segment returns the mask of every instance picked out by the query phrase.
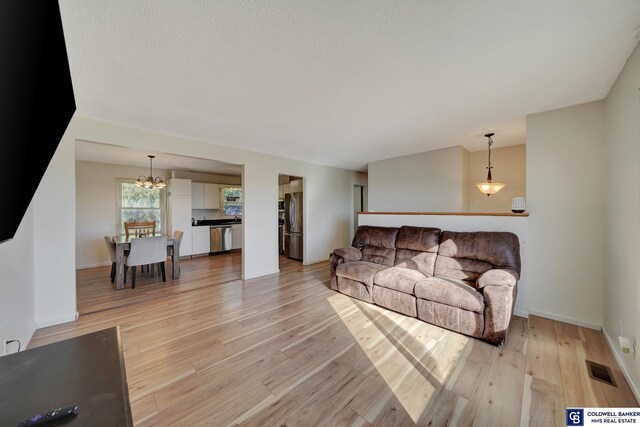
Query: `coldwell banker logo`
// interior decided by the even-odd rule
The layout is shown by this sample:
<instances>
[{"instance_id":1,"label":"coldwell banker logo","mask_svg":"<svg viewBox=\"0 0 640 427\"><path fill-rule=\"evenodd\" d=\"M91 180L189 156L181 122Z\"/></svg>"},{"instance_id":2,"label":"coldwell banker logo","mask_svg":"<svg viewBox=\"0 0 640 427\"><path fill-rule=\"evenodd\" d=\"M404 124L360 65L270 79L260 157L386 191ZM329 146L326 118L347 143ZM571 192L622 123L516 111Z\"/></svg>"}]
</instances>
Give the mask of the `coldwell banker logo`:
<instances>
[{"instance_id":1,"label":"coldwell banker logo","mask_svg":"<svg viewBox=\"0 0 640 427\"><path fill-rule=\"evenodd\" d=\"M566 411L566 426L584 426L584 409L580 408L567 408Z\"/></svg>"}]
</instances>

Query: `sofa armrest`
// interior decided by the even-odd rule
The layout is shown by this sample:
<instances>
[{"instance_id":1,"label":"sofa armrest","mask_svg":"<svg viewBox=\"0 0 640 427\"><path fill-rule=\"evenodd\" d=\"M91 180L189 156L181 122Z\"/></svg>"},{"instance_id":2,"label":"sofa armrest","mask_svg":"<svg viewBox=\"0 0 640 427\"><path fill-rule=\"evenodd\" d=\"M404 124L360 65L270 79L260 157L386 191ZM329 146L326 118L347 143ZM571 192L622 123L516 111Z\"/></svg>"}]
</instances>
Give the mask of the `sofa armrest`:
<instances>
[{"instance_id":1,"label":"sofa armrest","mask_svg":"<svg viewBox=\"0 0 640 427\"><path fill-rule=\"evenodd\" d=\"M482 289L485 303L483 339L495 345L501 345L506 343L507 336L517 294L517 286L491 285L487 285Z\"/></svg>"},{"instance_id":2,"label":"sofa armrest","mask_svg":"<svg viewBox=\"0 0 640 427\"><path fill-rule=\"evenodd\" d=\"M476 288L479 289L483 288L486 286L505 286L510 288L515 286L519 278L518 274L514 271L509 269L493 269L487 271L479 276L476 282Z\"/></svg>"},{"instance_id":3,"label":"sofa armrest","mask_svg":"<svg viewBox=\"0 0 640 427\"><path fill-rule=\"evenodd\" d=\"M333 254L344 259L344 262L348 262L357 261L361 260L362 256L362 252L358 249L353 247L348 247L346 248L342 248L334 250Z\"/></svg>"},{"instance_id":4,"label":"sofa armrest","mask_svg":"<svg viewBox=\"0 0 640 427\"><path fill-rule=\"evenodd\" d=\"M352 247L342 248L334 250L334 252L330 254L330 287L334 290L338 290L336 271L337 266L345 262L357 261L361 259L362 255L361 251L356 248Z\"/></svg>"}]
</instances>

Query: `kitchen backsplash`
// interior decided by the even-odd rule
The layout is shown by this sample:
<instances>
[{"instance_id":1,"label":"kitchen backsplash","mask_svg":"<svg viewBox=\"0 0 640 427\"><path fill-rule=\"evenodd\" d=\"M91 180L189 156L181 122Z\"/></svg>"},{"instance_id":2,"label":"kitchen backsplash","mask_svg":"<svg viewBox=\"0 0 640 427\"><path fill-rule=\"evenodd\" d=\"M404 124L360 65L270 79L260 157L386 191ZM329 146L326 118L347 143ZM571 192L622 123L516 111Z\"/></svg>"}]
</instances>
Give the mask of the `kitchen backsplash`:
<instances>
[{"instance_id":1,"label":"kitchen backsplash","mask_svg":"<svg viewBox=\"0 0 640 427\"><path fill-rule=\"evenodd\" d=\"M192 209L192 218L195 218L196 220L209 219L217 219L222 218L222 210L214 209Z\"/></svg>"}]
</instances>

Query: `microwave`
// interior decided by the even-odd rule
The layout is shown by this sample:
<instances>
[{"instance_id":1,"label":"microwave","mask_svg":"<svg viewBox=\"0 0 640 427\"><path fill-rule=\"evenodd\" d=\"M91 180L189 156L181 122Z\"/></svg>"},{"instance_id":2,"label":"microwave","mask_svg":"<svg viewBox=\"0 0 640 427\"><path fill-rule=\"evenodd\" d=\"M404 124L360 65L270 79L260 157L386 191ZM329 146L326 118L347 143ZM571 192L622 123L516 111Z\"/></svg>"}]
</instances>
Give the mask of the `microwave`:
<instances>
[{"instance_id":1,"label":"microwave","mask_svg":"<svg viewBox=\"0 0 640 427\"><path fill-rule=\"evenodd\" d=\"M278 210L280 211L284 211L285 209L285 201L283 199L279 199L278 202Z\"/></svg>"}]
</instances>

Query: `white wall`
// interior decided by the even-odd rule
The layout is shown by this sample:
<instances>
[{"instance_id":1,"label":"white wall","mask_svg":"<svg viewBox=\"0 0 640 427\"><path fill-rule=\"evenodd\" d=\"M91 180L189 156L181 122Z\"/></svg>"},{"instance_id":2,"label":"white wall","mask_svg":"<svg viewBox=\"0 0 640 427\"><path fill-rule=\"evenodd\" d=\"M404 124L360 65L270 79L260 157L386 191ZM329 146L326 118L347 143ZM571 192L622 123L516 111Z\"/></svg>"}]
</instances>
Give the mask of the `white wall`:
<instances>
[{"instance_id":1,"label":"white wall","mask_svg":"<svg viewBox=\"0 0 640 427\"><path fill-rule=\"evenodd\" d=\"M0 245L0 332L21 340L26 343L34 329L73 320L76 315L75 266L75 144L68 127L33 197L29 210L23 219L18 233L13 240Z\"/></svg>"},{"instance_id":2,"label":"white wall","mask_svg":"<svg viewBox=\"0 0 640 427\"><path fill-rule=\"evenodd\" d=\"M638 273L638 265L640 257L640 95L640 47L635 50L604 102L605 126L605 199L606 229L604 293L604 326L609 336L616 340L620 323L622 324L622 335L640 340L640 281ZM633 356L616 351L624 367L634 379L636 395L640 400L640 355L635 362Z\"/></svg>"},{"instance_id":3,"label":"white wall","mask_svg":"<svg viewBox=\"0 0 640 427\"><path fill-rule=\"evenodd\" d=\"M377 211L406 212L412 211L423 212L459 212L465 208L465 196L467 192L468 178L468 163L465 164L466 148L459 146L449 148L373 162L368 165L368 199L369 209Z\"/></svg>"},{"instance_id":4,"label":"white wall","mask_svg":"<svg viewBox=\"0 0 640 427\"><path fill-rule=\"evenodd\" d=\"M76 316L75 236L75 141L72 137L71 124L64 135L50 163L34 196L35 208L35 250L33 255L35 260L35 295L36 323L38 328L73 320Z\"/></svg>"},{"instance_id":5,"label":"white wall","mask_svg":"<svg viewBox=\"0 0 640 427\"><path fill-rule=\"evenodd\" d=\"M34 234L34 205L32 201L13 239L0 245L0 356L2 356L2 344L5 338L20 340L24 349L36 328L35 301L34 256L35 245ZM13 343L8 349L11 354L17 350L17 345Z\"/></svg>"},{"instance_id":6,"label":"white wall","mask_svg":"<svg viewBox=\"0 0 640 427\"><path fill-rule=\"evenodd\" d=\"M531 290L529 301L530 312L599 328L603 321L604 243L604 196L610 188L610 182L604 182L603 150L603 102L596 102L527 116L527 142L526 146L527 178L526 184L529 219L530 282Z\"/></svg>"},{"instance_id":7,"label":"white wall","mask_svg":"<svg viewBox=\"0 0 640 427\"><path fill-rule=\"evenodd\" d=\"M398 215L360 214L359 219L359 225L370 225L396 227L407 225L426 227L435 227L445 231L505 231L512 232L518 236L520 241L521 263L521 275L518 285L518 293L514 310L515 314L524 317L528 317L528 301L530 292L536 292L535 284L531 285L529 269L529 258L527 217L470 216L454 215Z\"/></svg>"},{"instance_id":8,"label":"white wall","mask_svg":"<svg viewBox=\"0 0 640 427\"><path fill-rule=\"evenodd\" d=\"M488 197L477 189L476 183L486 181L487 171L487 162L488 150L483 150L469 153L469 212L511 212L511 202L513 197L526 197L526 145L521 145L492 149L493 181L507 183L506 187L497 193Z\"/></svg>"},{"instance_id":9,"label":"white wall","mask_svg":"<svg viewBox=\"0 0 640 427\"><path fill-rule=\"evenodd\" d=\"M83 161L76 161L76 190L75 194L76 212L75 236L76 256L76 268L85 268L111 264L105 245L103 235L113 236L119 232L116 225L119 220L119 216L116 207L117 187L116 178L128 178L133 179L145 172L144 168ZM169 178L168 171L160 169L154 169L154 176L162 176L165 181Z\"/></svg>"}]
</instances>

